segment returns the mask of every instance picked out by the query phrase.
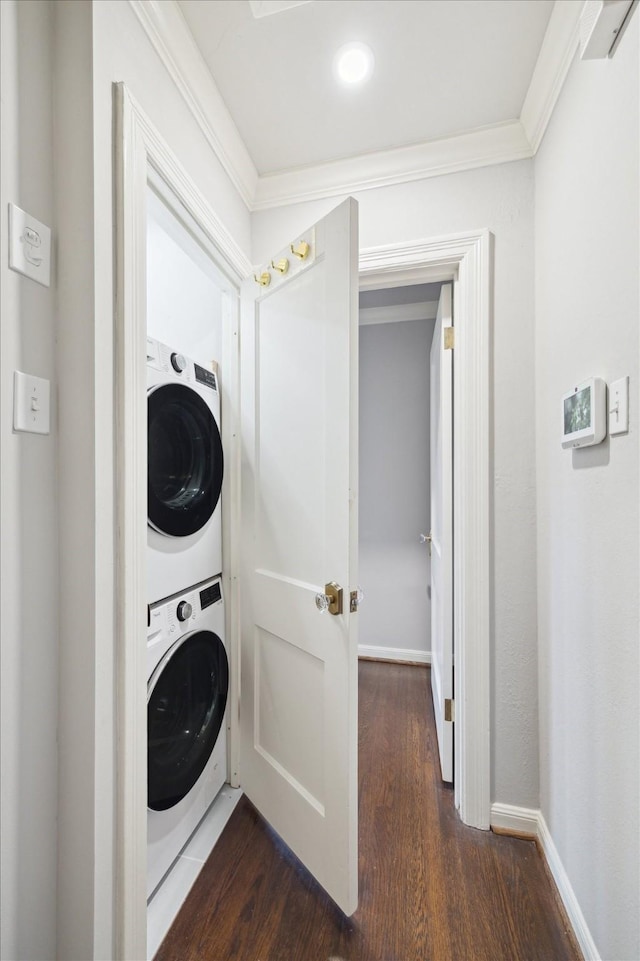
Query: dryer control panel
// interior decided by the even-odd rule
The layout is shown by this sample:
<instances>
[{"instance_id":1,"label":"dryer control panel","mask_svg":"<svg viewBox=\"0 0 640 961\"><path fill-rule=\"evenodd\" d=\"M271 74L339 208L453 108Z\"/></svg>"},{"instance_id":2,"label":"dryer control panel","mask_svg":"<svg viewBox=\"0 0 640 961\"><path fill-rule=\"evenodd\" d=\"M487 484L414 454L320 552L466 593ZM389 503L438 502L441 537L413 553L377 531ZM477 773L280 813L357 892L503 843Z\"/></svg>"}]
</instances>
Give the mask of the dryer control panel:
<instances>
[{"instance_id":1,"label":"dryer control panel","mask_svg":"<svg viewBox=\"0 0 640 961\"><path fill-rule=\"evenodd\" d=\"M147 350L146 354L147 366L157 371L168 374L173 380L187 384L198 384L218 392L217 376L213 371L209 370L172 348L152 338L147 338Z\"/></svg>"}]
</instances>

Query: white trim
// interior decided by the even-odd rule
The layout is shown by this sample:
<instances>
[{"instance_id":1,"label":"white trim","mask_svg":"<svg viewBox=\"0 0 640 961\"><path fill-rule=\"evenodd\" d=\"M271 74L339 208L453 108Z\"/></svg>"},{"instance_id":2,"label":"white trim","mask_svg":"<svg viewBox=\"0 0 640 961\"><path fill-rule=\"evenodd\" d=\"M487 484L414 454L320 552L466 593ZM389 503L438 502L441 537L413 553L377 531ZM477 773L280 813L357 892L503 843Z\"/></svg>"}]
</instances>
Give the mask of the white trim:
<instances>
[{"instance_id":1,"label":"white trim","mask_svg":"<svg viewBox=\"0 0 640 961\"><path fill-rule=\"evenodd\" d=\"M553 112L578 46L579 38L579 20L583 4L582 0L563 0L555 3L521 112L521 121L526 135L531 145L533 155L537 152Z\"/></svg>"},{"instance_id":2,"label":"white trim","mask_svg":"<svg viewBox=\"0 0 640 961\"><path fill-rule=\"evenodd\" d=\"M539 824L540 810L532 809L495 802L491 806L491 828L499 828L517 835L521 834L537 837L539 832Z\"/></svg>"},{"instance_id":3,"label":"white trim","mask_svg":"<svg viewBox=\"0 0 640 961\"><path fill-rule=\"evenodd\" d=\"M431 652L409 649L402 649L358 644L358 656L368 658L376 658L401 662L414 662L422 664L431 664Z\"/></svg>"},{"instance_id":4,"label":"white trim","mask_svg":"<svg viewBox=\"0 0 640 961\"><path fill-rule=\"evenodd\" d=\"M176 0L129 0L130 5L154 48L226 173L249 209L255 194L258 174L247 148L198 48Z\"/></svg>"},{"instance_id":5,"label":"white trim","mask_svg":"<svg viewBox=\"0 0 640 961\"><path fill-rule=\"evenodd\" d=\"M594 941L566 871L556 847L543 814L540 810L494 802L491 807L491 826L503 829L518 834L529 834L536 838L554 881L576 938L586 961L601 961L601 957Z\"/></svg>"},{"instance_id":6,"label":"white trim","mask_svg":"<svg viewBox=\"0 0 640 961\"><path fill-rule=\"evenodd\" d=\"M146 957L146 699L147 677L146 648L146 448L146 202L149 182L157 186L159 176L174 196L174 211L188 231L192 229L189 218L195 223L199 239L229 281L223 300L227 328L223 335L228 354L223 383L223 400L227 397L227 414L223 420L223 441L230 470L226 471L223 505L224 588L233 677L239 678L235 644L239 625L237 551L234 547L239 514L239 435L236 418L239 378L237 301L240 282L250 269L249 262L124 86L115 83L117 208L116 221L117 302L116 307L116 507L118 522L116 560L118 627L117 647L118 697L116 708L117 741L116 866L115 933L118 959ZM237 715L239 702L236 682L230 689L230 770L232 784L237 782Z\"/></svg>"},{"instance_id":7,"label":"white trim","mask_svg":"<svg viewBox=\"0 0 640 961\"><path fill-rule=\"evenodd\" d=\"M578 43L578 20L583 0L558 0L553 10L519 119L464 132L455 136L315 165L260 176L197 46L176 0L128 0L149 39L218 159L250 211L263 210L311 200L337 196L533 157L537 151L564 83Z\"/></svg>"},{"instance_id":8,"label":"white trim","mask_svg":"<svg viewBox=\"0 0 640 961\"><path fill-rule=\"evenodd\" d=\"M538 834L539 842L554 880L585 961L602 961L582 911L566 871L560 857L542 812L539 812Z\"/></svg>"},{"instance_id":9,"label":"white trim","mask_svg":"<svg viewBox=\"0 0 640 961\"><path fill-rule=\"evenodd\" d=\"M116 390L116 514L118 526L116 550L117 618L116 789L116 953L118 958L146 957L146 797L146 702L139 692L146 689L146 452L146 415L140 399L146 395L146 217L138 186L141 178L146 185L145 151L134 110L122 84L115 88L117 221L116 226ZM145 238L144 248L140 242L140 235Z\"/></svg>"},{"instance_id":10,"label":"white trim","mask_svg":"<svg viewBox=\"0 0 640 961\"><path fill-rule=\"evenodd\" d=\"M532 157L532 151L519 120L477 129L452 137L349 158L324 164L259 176L252 209L256 211L371 189L426 179L432 177Z\"/></svg>"},{"instance_id":11,"label":"white trim","mask_svg":"<svg viewBox=\"0 0 640 961\"><path fill-rule=\"evenodd\" d=\"M360 291L376 289L390 288L409 285L431 283L441 283L450 281L452 277L451 266L446 264L442 266L435 264L424 266L419 273L419 279L416 279L416 269L409 266L405 269L399 268L372 273L370 276L360 278Z\"/></svg>"},{"instance_id":12,"label":"white trim","mask_svg":"<svg viewBox=\"0 0 640 961\"><path fill-rule=\"evenodd\" d=\"M492 271L491 236L487 229L410 244L401 244L362 250L360 257L361 288L371 287L378 276L422 276L436 272L444 279L456 278L455 305L456 348L454 355L454 461L457 480L454 492L454 643L456 720L455 729L455 798L463 823L488 830L490 823L491 756L490 751L490 596L491 592L490 505L490 295Z\"/></svg>"},{"instance_id":13,"label":"white trim","mask_svg":"<svg viewBox=\"0 0 640 961\"><path fill-rule=\"evenodd\" d=\"M359 308L359 326L415 321L435 320L437 310L437 301L412 304L363 308Z\"/></svg>"},{"instance_id":14,"label":"white trim","mask_svg":"<svg viewBox=\"0 0 640 961\"><path fill-rule=\"evenodd\" d=\"M147 961L152 961L172 925L207 859L220 837L243 794L242 789L232 788L225 784L160 886L154 893L149 903L147 913Z\"/></svg>"},{"instance_id":15,"label":"white trim","mask_svg":"<svg viewBox=\"0 0 640 961\"><path fill-rule=\"evenodd\" d=\"M197 186L169 148L165 141L132 96L127 91L127 98L132 108L135 119L135 126L139 130L144 142L149 164L165 183L171 184L171 193L191 212L193 217L202 228L207 238L220 253L228 268L227 273L237 284L253 270L251 262L203 197Z\"/></svg>"}]
</instances>

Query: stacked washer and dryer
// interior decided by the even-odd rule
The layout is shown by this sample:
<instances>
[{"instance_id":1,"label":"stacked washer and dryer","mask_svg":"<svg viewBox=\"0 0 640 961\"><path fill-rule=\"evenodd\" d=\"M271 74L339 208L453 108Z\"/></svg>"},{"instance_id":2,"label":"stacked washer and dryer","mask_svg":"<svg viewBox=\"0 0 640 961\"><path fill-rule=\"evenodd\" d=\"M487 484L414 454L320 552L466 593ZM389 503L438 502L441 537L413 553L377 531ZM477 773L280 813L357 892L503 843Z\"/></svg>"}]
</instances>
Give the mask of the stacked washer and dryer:
<instances>
[{"instance_id":1,"label":"stacked washer and dryer","mask_svg":"<svg viewBox=\"0 0 640 961\"><path fill-rule=\"evenodd\" d=\"M155 891L227 779L226 711L229 677L222 590L221 492L223 476L223 454L220 433L220 397L217 375L154 339L147 340L148 438L148 806L148 898Z\"/></svg>"}]
</instances>

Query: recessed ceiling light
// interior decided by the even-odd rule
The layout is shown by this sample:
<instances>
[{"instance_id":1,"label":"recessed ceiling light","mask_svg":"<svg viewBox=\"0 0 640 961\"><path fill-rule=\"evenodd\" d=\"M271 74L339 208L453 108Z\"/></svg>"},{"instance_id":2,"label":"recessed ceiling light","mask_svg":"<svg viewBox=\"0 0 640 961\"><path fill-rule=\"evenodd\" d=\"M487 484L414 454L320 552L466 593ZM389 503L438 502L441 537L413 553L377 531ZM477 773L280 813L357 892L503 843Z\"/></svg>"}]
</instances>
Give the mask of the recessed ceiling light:
<instances>
[{"instance_id":1,"label":"recessed ceiling light","mask_svg":"<svg viewBox=\"0 0 640 961\"><path fill-rule=\"evenodd\" d=\"M365 44L361 42L351 42L341 47L337 52L334 59L334 69L339 79L344 83L350 85L362 83L371 76L374 64L374 56L372 50Z\"/></svg>"}]
</instances>

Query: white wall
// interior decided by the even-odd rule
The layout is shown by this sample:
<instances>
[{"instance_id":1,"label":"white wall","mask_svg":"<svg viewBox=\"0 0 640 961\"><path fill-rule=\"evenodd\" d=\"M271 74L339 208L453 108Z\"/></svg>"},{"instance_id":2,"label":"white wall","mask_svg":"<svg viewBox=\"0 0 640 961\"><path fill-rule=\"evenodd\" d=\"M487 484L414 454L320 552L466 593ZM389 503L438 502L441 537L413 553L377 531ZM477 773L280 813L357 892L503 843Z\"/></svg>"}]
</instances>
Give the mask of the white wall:
<instances>
[{"instance_id":1,"label":"white wall","mask_svg":"<svg viewBox=\"0 0 640 961\"><path fill-rule=\"evenodd\" d=\"M535 460L531 429L522 429L523 424L534 424L533 195L533 162L523 161L397 186L365 191L356 195L360 205L360 243L363 248L429 238L477 228L489 228L495 236L495 269L492 368L492 403L494 448L492 462L494 492L492 552L493 562L492 743L492 798L500 802L536 808L539 801L537 723L536 590L535 534ZM339 202L339 198L255 213L252 218L253 260L261 263Z\"/></svg>"},{"instance_id":2,"label":"white wall","mask_svg":"<svg viewBox=\"0 0 640 961\"><path fill-rule=\"evenodd\" d=\"M174 216L150 189L148 195L147 246L147 333L204 366L213 360L220 363L222 348L222 292L218 284L213 263Z\"/></svg>"},{"instance_id":3,"label":"white wall","mask_svg":"<svg viewBox=\"0 0 640 961\"><path fill-rule=\"evenodd\" d=\"M51 288L46 288L8 269L8 203L14 202L45 223L53 226L53 197L51 67L51 8L48 2L18 3L8 0L0 5L1 28L0 287L2 322L0 326L0 484L1 682L1 829L2 873L0 881L0 956L4 959L41 959L54 956L56 932L56 864L58 585L57 571L56 466L57 420L56 412L55 317L56 278L55 257ZM47 436L12 433L13 399L13 372L16 368L49 379L52 385L51 433Z\"/></svg>"},{"instance_id":4,"label":"white wall","mask_svg":"<svg viewBox=\"0 0 640 961\"><path fill-rule=\"evenodd\" d=\"M419 543L419 533L429 533L430 523L429 430L430 384L429 355L434 326L434 321L407 321L360 326L359 441L359 582L367 598L359 610L359 643L371 657L370 647L381 648L379 656L425 661L430 649L429 553L425 545Z\"/></svg>"},{"instance_id":5,"label":"white wall","mask_svg":"<svg viewBox=\"0 0 640 961\"><path fill-rule=\"evenodd\" d=\"M612 60L574 62L535 163L536 187L536 361L541 808L600 955L608 961L640 958L639 727L639 489L639 243L638 45L640 18L637 13ZM600 446L573 452L560 449L560 395L581 379L597 374L609 381L630 374L630 433L606 439Z\"/></svg>"}]
</instances>

